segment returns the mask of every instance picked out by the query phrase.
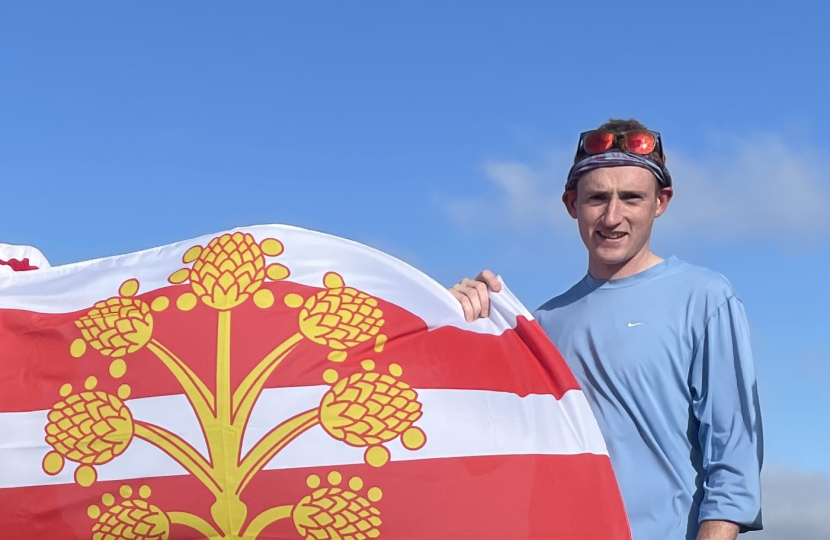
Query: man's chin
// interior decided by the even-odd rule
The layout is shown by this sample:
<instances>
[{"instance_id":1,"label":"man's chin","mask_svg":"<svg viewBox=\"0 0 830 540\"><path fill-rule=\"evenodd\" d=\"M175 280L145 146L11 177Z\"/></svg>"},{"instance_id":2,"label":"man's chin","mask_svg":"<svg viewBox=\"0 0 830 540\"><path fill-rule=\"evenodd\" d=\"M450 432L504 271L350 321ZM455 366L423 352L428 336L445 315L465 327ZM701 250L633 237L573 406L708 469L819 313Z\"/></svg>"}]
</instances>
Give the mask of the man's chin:
<instances>
[{"instance_id":1,"label":"man's chin","mask_svg":"<svg viewBox=\"0 0 830 540\"><path fill-rule=\"evenodd\" d=\"M627 250L617 249L600 248L593 249L593 258L594 262L609 267L618 267L623 266L630 261L632 257Z\"/></svg>"}]
</instances>

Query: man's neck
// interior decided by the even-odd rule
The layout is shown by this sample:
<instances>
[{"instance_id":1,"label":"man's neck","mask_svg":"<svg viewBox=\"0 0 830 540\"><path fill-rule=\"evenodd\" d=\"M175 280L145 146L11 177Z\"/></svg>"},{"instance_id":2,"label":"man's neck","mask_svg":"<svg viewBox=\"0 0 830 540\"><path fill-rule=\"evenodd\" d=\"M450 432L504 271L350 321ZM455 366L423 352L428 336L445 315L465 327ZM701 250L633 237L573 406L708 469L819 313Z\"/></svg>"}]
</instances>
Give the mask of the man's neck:
<instances>
[{"instance_id":1,"label":"man's neck","mask_svg":"<svg viewBox=\"0 0 830 540\"><path fill-rule=\"evenodd\" d=\"M595 279L607 281L621 279L635 275L648 269L660 263L664 260L646 248L641 253L629 260L623 263L615 265L604 264L598 261L589 260L589 274Z\"/></svg>"}]
</instances>

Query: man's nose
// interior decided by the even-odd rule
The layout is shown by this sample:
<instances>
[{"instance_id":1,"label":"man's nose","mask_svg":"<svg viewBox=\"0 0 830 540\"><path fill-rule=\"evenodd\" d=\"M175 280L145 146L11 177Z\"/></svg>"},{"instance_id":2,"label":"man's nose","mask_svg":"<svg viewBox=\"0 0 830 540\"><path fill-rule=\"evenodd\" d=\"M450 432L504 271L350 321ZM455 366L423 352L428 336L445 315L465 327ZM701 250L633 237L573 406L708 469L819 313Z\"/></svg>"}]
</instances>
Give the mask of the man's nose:
<instances>
[{"instance_id":1,"label":"man's nose","mask_svg":"<svg viewBox=\"0 0 830 540\"><path fill-rule=\"evenodd\" d=\"M609 199L602 217L603 225L611 227L619 224L622 220L622 204L619 198L614 196Z\"/></svg>"}]
</instances>

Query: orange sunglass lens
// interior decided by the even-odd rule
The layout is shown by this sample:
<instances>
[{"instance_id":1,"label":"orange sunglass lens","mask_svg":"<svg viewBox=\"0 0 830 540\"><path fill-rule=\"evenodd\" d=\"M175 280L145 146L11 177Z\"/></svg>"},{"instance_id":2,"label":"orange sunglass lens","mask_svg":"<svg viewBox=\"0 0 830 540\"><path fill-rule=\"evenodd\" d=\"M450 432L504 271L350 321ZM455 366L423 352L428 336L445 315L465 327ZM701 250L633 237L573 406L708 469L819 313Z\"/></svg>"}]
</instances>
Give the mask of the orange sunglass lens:
<instances>
[{"instance_id":1,"label":"orange sunglass lens","mask_svg":"<svg viewBox=\"0 0 830 540\"><path fill-rule=\"evenodd\" d=\"M586 135L583 142L583 146L586 152L590 154L595 154L604 152L610 148L614 141L614 136L611 132L596 131Z\"/></svg>"},{"instance_id":2,"label":"orange sunglass lens","mask_svg":"<svg viewBox=\"0 0 830 540\"><path fill-rule=\"evenodd\" d=\"M626 136L626 147L632 152L639 154L648 154L654 151L656 143L654 135L650 133L638 131L629 133Z\"/></svg>"}]
</instances>

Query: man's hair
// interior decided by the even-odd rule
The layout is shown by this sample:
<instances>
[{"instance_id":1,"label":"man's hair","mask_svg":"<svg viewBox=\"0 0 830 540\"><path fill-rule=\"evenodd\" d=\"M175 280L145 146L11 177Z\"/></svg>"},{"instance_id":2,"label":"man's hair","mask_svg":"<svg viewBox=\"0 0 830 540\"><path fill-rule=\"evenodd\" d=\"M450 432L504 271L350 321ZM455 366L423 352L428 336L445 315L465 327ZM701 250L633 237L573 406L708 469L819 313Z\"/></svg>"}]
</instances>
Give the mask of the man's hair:
<instances>
[{"instance_id":1,"label":"man's hair","mask_svg":"<svg viewBox=\"0 0 830 540\"><path fill-rule=\"evenodd\" d=\"M598 129L607 130L616 133L622 133L626 131L639 130L645 130L649 129L637 120L632 118L627 120L610 118L609 121L600 126Z\"/></svg>"},{"instance_id":2,"label":"man's hair","mask_svg":"<svg viewBox=\"0 0 830 540\"><path fill-rule=\"evenodd\" d=\"M617 134L623 133L627 131L638 130L649 130L646 126L637 120L632 118L627 120L611 118L609 121L600 126L598 129L602 129L610 131ZM654 160L663 165L665 165L665 156L656 152L651 156Z\"/></svg>"}]
</instances>

